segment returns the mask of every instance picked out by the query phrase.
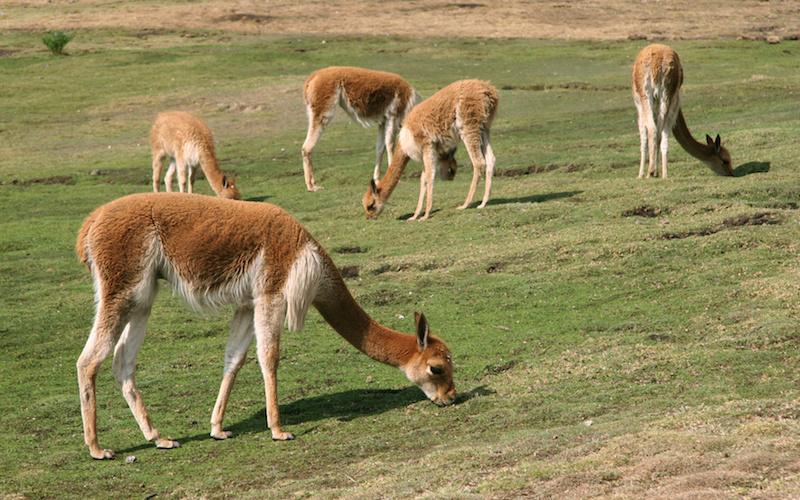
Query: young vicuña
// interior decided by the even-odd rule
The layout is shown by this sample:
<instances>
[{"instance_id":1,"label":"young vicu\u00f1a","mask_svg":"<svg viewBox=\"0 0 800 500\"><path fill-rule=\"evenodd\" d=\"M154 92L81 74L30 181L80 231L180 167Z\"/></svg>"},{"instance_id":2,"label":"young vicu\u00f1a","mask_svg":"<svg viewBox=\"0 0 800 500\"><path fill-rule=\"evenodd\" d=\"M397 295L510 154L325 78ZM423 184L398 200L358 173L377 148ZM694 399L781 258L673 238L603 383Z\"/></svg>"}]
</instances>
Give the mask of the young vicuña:
<instances>
[{"instance_id":1,"label":"young vicu\u00f1a","mask_svg":"<svg viewBox=\"0 0 800 500\"><path fill-rule=\"evenodd\" d=\"M177 170L179 191L183 192L187 191L187 176L188 178L188 193L192 193L195 173L195 167L199 165L215 193L220 197L239 200L241 196L233 180L220 171L216 158L212 133L206 124L199 118L189 113L177 111L159 113L152 127L150 137L153 175L152 179L153 191L158 192L163 159L170 156L175 160L170 163L165 178L166 191L171 192L173 175Z\"/></svg>"},{"instance_id":2,"label":"young vicu\u00f1a","mask_svg":"<svg viewBox=\"0 0 800 500\"><path fill-rule=\"evenodd\" d=\"M372 180L362 202L368 218L376 218L382 211L385 203L398 183L403 172L410 159L423 162L424 167L420 180L420 190L416 211L410 220L417 220L421 214L424 198L428 197L424 216L419 221L429 218L432 206L433 181L437 171L442 178L452 178L456 168L454 156L459 140L464 143L473 166L473 177L465 202L457 208L464 209L472 202L482 170L486 171L485 189L482 201L477 208L484 208L489 199L495 162L495 158L490 141L490 128L496 113L499 99L496 89L487 82L476 80L462 80L449 85L414 107L404 121L400 134L400 147L395 150L386 174L380 182Z\"/></svg>"},{"instance_id":3,"label":"young vicu\u00f1a","mask_svg":"<svg viewBox=\"0 0 800 500\"><path fill-rule=\"evenodd\" d=\"M312 192L322 188L315 183L311 156L313 149L327 124L332 120L337 104L341 106L353 120L366 127L374 123L378 126L376 146L376 156L373 177L376 181L379 177L384 151L391 158L394 148L395 136L405 116L420 98L416 91L398 74L352 67L328 67L314 72L306 79L304 87L304 98L308 119L308 132L302 148L304 173L307 189Z\"/></svg>"},{"instance_id":4,"label":"young vicu\u00f1a","mask_svg":"<svg viewBox=\"0 0 800 500\"><path fill-rule=\"evenodd\" d=\"M657 176L657 155L661 155L661 177L667 179L667 160L669 132L672 131L680 145L692 156L702 161L719 175L733 175L730 153L721 144L721 140L718 134L714 140L706 134L706 144L696 141L688 129L681 109L680 90L683 80L683 72L678 55L672 48L659 44L651 44L640 51L633 66L632 77L633 98L638 112L638 124L640 136L640 166L638 178L645 177L645 161L647 156L648 162L647 177Z\"/></svg>"},{"instance_id":5,"label":"young vicu\u00f1a","mask_svg":"<svg viewBox=\"0 0 800 500\"><path fill-rule=\"evenodd\" d=\"M400 368L435 404L453 404L456 395L450 351L443 341L430 334L425 315L416 314L416 335L407 335L390 329L373 320L353 299L331 258L293 216L270 204L223 200L211 197L174 194L137 194L121 198L99 207L86 219L78 235L76 249L79 258L89 267L94 282L96 311L91 333L77 363L77 369L85 442L95 459L113 458L113 453L97 444L95 381L101 362L113 351L113 372L143 434L159 448L176 448L179 443L162 437L150 421L134 378L136 356L143 341L159 278L165 279L195 309L231 304L236 306L225 354L223 378L211 419L211 437L225 439L232 434L222 429L222 423L230 391L253 337L265 385L267 424L274 440L292 439L293 435L281 429L277 399L277 374L280 336L284 321L292 332L302 329L309 306L313 304L327 322L352 345L375 360Z\"/></svg>"}]
</instances>

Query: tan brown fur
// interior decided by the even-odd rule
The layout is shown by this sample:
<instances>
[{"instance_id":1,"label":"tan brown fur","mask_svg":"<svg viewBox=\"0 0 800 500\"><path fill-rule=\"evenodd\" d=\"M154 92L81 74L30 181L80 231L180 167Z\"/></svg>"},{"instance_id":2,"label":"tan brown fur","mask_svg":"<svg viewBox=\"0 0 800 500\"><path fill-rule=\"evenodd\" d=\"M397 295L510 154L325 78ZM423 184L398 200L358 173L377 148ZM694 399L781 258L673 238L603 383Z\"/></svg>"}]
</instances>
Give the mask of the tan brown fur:
<instances>
[{"instance_id":1,"label":"tan brown fur","mask_svg":"<svg viewBox=\"0 0 800 500\"><path fill-rule=\"evenodd\" d=\"M450 84L416 106L405 119L400 135L400 147L393 156L389 168L380 183L372 182L362 201L367 217L374 218L380 214L386 201L393 191L410 158L423 163L424 168L420 180L420 191L416 211L410 220L417 220L422 212L423 201L427 198L425 213L421 220L427 219L431 212L433 183L436 173L445 178L453 178L456 166L453 156L459 141L464 143L473 166L473 177L465 202L457 208L464 209L472 202L482 171L486 169L486 181L483 199L478 208L484 208L490 197L495 158L490 141L490 129L496 113L499 100L497 90L488 82L476 80L462 80Z\"/></svg>"},{"instance_id":2,"label":"tan brown fur","mask_svg":"<svg viewBox=\"0 0 800 500\"><path fill-rule=\"evenodd\" d=\"M705 144L696 141L689 131L682 113L680 101L680 88L683 82L683 70L677 53L669 46L658 44L651 44L640 51L634 63L632 71L632 88L634 100L637 109L641 148L639 178L656 176L657 156L661 157L661 178L667 178L667 159L669 131L671 130L682 147L690 154L705 163L718 175L733 175L730 153L721 145L719 134L714 141L707 135ZM645 162L647 157L648 168L645 176Z\"/></svg>"},{"instance_id":3,"label":"tan brown fur","mask_svg":"<svg viewBox=\"0 0 800 500\"><path fill-rule=\"evenodd\" d=\"M230 304L236 307L226 352L223 378L211 421L211 436L219 440L231 436L221 427L230 391L253 337L256 341L258 358L264 380L268 425L275 440L293 439L290 433L281 430L277 400L277 373L281 330L285 318L290 329L301 329L306 307L312 303L337 332L369 357L399 368L437 404L451 404L455 398L450 355L445 343L429 334L424 315L417 319L417 337L390 330L371 319L352 298L331 258L296 220L280 208L268 204L221 200L217 198L171 194L136 194L104 204L87 217L77 236L76 253L91 271L94 281L97 307L94 325L77 365L85 441L95 459L113 458L113 452L102 448L97 442L95 380L100 364L113 350L115 375L144 437L162 448L178 447L178 442L162 438L149 419L134 379L135 362L155 295L157 278L166 279L190 304L198 308Z\"/></svg>"},{"instance_id":4,"label":"tan brown fur","mask_svg":"<svg viewBox=\"0 0 800 500\"><path fill-rule=\"evenodd\" d=\"M405 116L418 100L418 94L401 76L392 73L353 67L329 67L315 71L305 81L303 95L309 122L307 136L302 148L305 181L308 191L315 191L322 188L316 183L313 172L312 152L324 129L333 117L337 104L343 108L353 120L365 126L374 123L378 125L378 134L376 144L376 160L373 177L378 179L385 150L391 158L396 134Z\"/></svg>"},{"instance_id":5,"label":"tan brown fur","mask_svg":"<svg viewBox=\"0 0 800 500\"><path fill-rule=\"evenodd\" d=\"M153 175L152 180L154 192L158 192L163 159L168 156L174 158L167 171L165 178L165 185L168 192L172 192L172 176L177 170L179 191L193 193L194 170L197 165L201 167L213 190L220 197L232 199L240 199L241 195L235 184L234 180L220 171L216 157L212 133L206 124L198 117L186 112L172 111L159 113L151 129L150 137Z\"/></svg>"}]
</instances>

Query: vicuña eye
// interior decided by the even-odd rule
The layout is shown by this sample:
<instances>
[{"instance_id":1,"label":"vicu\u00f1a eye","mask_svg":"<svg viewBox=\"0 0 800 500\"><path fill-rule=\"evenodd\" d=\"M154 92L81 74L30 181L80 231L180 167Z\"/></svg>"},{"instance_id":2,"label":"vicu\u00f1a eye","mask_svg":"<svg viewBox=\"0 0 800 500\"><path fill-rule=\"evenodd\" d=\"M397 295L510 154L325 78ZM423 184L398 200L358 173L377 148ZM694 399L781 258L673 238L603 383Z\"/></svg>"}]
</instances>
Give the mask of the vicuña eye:
<instances>
[{"instance_id":1,"label":"vicu\u00f1a eye","mask_svg":"<svg viewBox=\"0 0 800 500\"><path fill-rule=\"evenodd\" d=\"M440 375L444 373L444 368L439 366L431 366L429 367L432 374L436 375Z\"/></svg>"}]
</instances>

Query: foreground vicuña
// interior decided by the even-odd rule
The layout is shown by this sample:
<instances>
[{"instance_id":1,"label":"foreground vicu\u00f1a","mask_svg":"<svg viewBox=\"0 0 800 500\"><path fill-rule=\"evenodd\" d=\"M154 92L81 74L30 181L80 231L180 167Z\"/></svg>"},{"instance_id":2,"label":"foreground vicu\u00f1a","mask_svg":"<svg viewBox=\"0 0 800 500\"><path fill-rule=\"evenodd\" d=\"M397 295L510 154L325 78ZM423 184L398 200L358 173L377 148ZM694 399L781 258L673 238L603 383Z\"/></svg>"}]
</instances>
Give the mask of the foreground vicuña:
<instances>
[{"instance_id":1,"label":"foreground vicu\u00f1a","mask_svg":"<svg viewBox=\"0 0 800 500\"><path fill-rule=\"evenodd\" d=\"M84 436L92 457L99 459L113 458L113 453L97 444L95 381L101 362L114 351L113 371L134 416L146 439L153 440L158 448L176 448L179 443L161 437L148 416L134 378L136 357L143 340L159 277L168 281L176 292L196 309L232 304L236 306L226 350L222 382L211 419L211 436L222 440L231 434L221 425L232 384L254 337L265 386L267 423L275 440L293 439L292 434L281 430L277 399L277 375L280 334L285 321L290 330L301 330L310 304L345 339L372 359L400 368L435 404L448 405L455 400L451 355L445 343L430 334L425 315L416 315L416 336L403 334L378 324L354 301L331 258L294 218L274 205L177 194L137 194L115 200L96 209L84 222L75 245L78 256L90 269L94 282L96 311L93 328L77 363Z\"/></svg>"}]
</instances>

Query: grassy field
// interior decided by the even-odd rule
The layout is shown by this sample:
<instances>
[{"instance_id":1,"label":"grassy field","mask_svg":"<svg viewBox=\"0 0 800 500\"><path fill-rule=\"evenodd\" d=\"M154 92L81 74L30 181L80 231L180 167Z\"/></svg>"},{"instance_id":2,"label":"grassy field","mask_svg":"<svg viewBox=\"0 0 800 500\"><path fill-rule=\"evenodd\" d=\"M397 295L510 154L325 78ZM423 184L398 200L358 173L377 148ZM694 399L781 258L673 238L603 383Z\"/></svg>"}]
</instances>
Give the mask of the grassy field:
<instances>
[{"instance_id":1,"label":"grassy field","mask_svg":"<svg viewBox=\"0 0 800 500\"><path fill-rule=\"evenodd\" d=\"M439 497L746 495L765 498L800 495L800 300L800 182L797 141L800 130L800 45L737 41L675 42L685 69L684 112L695 135L720 133L732 154L738 177L718 178L672 143L670 180L638 180L638 136L629 85L630 63L645 41L592 43L516 40L272 37L210 32L133 32L81 31L62 57L50 56L34 33L8 32L0 65L0 356L0 406L7 435L0 443L0 497L272 496ZM349 289L372 316L391 327L412 332L414 310L422 310L453 351L460 404L438 409L398 373L356 352L312 311L302 333L284 333L279 392L284 427L299 439L275 444L266 430L262 380L253 353L240 374L225 419L236 438L219 443L208 438L210 413L217 393L230 314L194 315L166 291L158 297L139 359L137 380L156 426L183 447L165 452L144 441L105 362L98 381L99 441L119 454L115 462L93 462L84 448L74 365L93 320L91 279L73 255L74 237L84 217L96 206L128 193L150 191L148 130L157 111L182 108L203 115L215 133L221 165L236 176L245 198L278 204L296 215L342 266L352 266ZM411 164L380 221L366 223L359 203L372 171L374 130L363 130L340 113L314 150L320 193L305 192L300 157L306 121L301 98L302 81L311 70L336 63L401 72L426 97L453 80L470 77L489 79L500 89L500 111L492 132L499 172L488 208L456 211L466 193L471 170L461 149L456 180L436 183L432 219L421 224L403 221L416 205L418 164ZM206 181L198 180L197 191L211 193Z\"/></svg>"}]
</instances>

